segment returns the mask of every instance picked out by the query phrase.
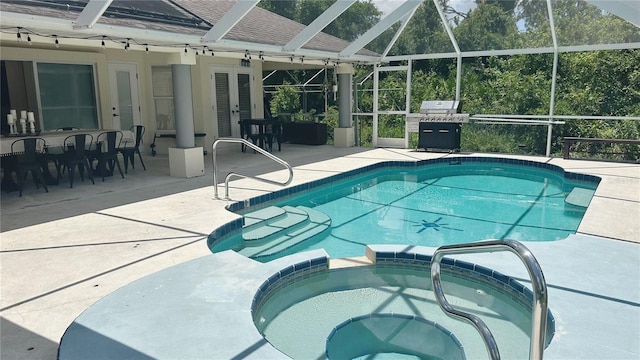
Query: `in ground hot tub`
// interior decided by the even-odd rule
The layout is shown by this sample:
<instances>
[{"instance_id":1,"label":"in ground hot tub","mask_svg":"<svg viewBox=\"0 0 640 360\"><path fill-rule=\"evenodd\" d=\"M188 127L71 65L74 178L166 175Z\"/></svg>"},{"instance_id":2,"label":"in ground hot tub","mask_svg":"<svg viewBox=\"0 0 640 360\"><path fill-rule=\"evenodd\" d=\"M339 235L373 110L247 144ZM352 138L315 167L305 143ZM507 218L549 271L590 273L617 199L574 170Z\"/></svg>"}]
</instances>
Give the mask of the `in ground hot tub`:
<instances>
[{"instance_id":1,"label":"in ground hot tub","mask_svg":"<svg viewBox=\"0 0 640 360\"><path fill-rule=\"evenodd\" d=\"M269 278L260 288L253 301L252 312L254 322L258 330L270 344L293 359L346 358L359 354L385 353L404 354L415 358L429 353L435 358L457 359L464 358L464 354L486 354L485 344L475 328L465 323L447 316L440 308L433 294L430 275L431 256L417 253L383 253L377 252L375 265L371 265L333 269L308 267L298 270L294 267L285 269ZM504 359L527 358L529 354L533 294L530 290L512 278L475 264L444 258L441 267L441 278L448 301L455 307L480 317L492 331ZM554 332L554 318L548 312L546 340L548 346ZM431 344L425 347L411 346L418 342Z\"/></svg>"}]
</instances>

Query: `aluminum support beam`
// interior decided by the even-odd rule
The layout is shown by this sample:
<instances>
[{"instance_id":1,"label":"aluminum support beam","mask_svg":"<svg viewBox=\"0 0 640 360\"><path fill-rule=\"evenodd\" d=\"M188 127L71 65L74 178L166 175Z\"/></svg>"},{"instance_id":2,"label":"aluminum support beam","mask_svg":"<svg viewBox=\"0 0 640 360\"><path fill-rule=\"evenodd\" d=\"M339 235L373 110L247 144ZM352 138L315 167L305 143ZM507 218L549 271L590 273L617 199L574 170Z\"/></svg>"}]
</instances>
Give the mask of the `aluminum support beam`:
<instances>
[{"instance_id":1,"label":"aluminum support beam","mask_svg":"<svg viewBox=\"0 0 640 360\"><path fill-rule=\"evenodd\" d=\"M365 33L359 37L344 49L338 56L347 57L353 55L401 19L406 15L417 8L422 2L422 0L408 0L395 10L384 18Z\"/></svg>"},{"instance_id":2,"label":"aluminum support beam","mask_svg":"<svg viewBox=\"0 0 640 360\"><path fill-rule=\"evenodd\" d=\"M556 50L552 47L546 47L544 48L536 48L516 49L500 50L478 51L461 52L460 56L465 58L496 56L524 55L529 54L537 54L554 53ZM631 43L610 44L590 45L568 46L558 46L557 50L559 53L582 52L592 51L613 50L640 49L640 42L635 42ZM381 59L384 62L410 60L435 59L452 58L459 57L454 51L447 53L429 54L394 56L388 56Z\"/></svg>"},{"instance_id":3,"label":"aluminum support beam","mask_svg":"<svg viewBox=\"0 0 640 360\"><path fill-rule=\"evenodd\" d=\"M552 75L552 79L550 93L550 101L549 116L548 120L549 122L547 134L546 153L546 157L550 156L551 150L552 137L553 129L553 123L555 93L556 83L558 64L558 44L557 37L555 29L555 23L552 8L551 0L547 0L547 9L552 33L552 37L554 49L554 53Z\"/></svg>"},{"instance_id":4,"label":"aluminum support beam","mask_svg":"<svg viewBox=\"0 0 640 360\"><path fill-rule=\"evenodd\" d=\"M461 52L458 44L454 34L453 33L449 25L448 24L448 20L446 17L442 8L437 0L433 0L433 2L437 10L441 20L441 22L443 25L455 50L456 54L460 54Z\"/></svg>"},{"instance_id":5,"label":"aluminum support beam","mask_svg":"<svg viewBox=\"0 0 640 360\"><path fill-rule=\"evenodd\" d=\"M292 52L300 48L320 32L328 25L345 11L357 1L355 0L338 0L310 24L307 26L282 48L286 52Z\"/></svg>"},{"instance_id":6,"label":"aluminum support beam","mask_svg":"<svg viewBox=\"0 0 640 360\"><path fill-rule=\"evenodd\" d=\"M604 10L634 24L636 27L640 27L640 1L636 0L618 0L614 1L610 0L585 0L589 3L598 7L599 8Z\"/></svg>"},{"instance_id":7,"label":"aluminum support beam","mask_svg":"<svg viewBox=\"0 0 640 360\"><path fill-rule=\"evenodd\" d=\"M110 5L113 0L90 0L84 8L76 20L76 24L74 26L75 29L91 28L99 19Z\"/></svg>"},{"instance_id":8,"label":"aluminum support beam","mask_svg":"<svg viewBox=\"0 0 640 360\"><path fill-rule=\"evenodd\" d=\"M413 11L408 14L401 20L401 24L399 28L394 35L394 36L385 49L381 57L386 57L389 52L406 27L408 23L414 14L417 9L417 6Z\"/></svg>"},{"instance_id":9,"label":"aluminum support beam","mask_svg":"<svg viewBox=\"0 0 640 360\"><path fill-rule=\"evenodd\" d=\"M206 43L219 41L245 16L246 16L251 9L256 6L259 0L239 0L228 12L224 14L222 18L206 33L202 39L202 42Z\"/></svg>"}]
</instances>

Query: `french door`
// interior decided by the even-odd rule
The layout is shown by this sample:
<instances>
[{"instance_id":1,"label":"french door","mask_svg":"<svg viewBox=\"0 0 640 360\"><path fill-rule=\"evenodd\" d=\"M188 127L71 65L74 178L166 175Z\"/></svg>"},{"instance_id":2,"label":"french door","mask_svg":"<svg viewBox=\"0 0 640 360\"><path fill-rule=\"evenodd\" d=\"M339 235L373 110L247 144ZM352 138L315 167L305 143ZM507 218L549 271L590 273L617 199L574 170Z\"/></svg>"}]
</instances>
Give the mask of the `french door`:
<instances>
[{"instance_id":1,"label":"french door","mask_svg":"<svg viewBox=\"0 0 640 360\"><path fill-rule=\"evenodd\" d=\"M211 71L212 102L214 113L214 129L217 129L218 137L240 137L240 127L238 123L240 120L253 118L255 105L252 97L254 85L251 69L247 68L232 67L212 66Z\"/></svg>"},{"instance_id":2,"label":"french door","mask_svg":"<svg viewBox=\"0 0 640 360\"><path fill-rule=\"evenodd\" d=\"M132 126L141 124L141 120L139 96L137 68L137 64L125 63L109 63L108 66L111 100L111 110L112 124L104 124L103 128L111 128L119 130L129 130Z\"/></svg>"}]
</instances>

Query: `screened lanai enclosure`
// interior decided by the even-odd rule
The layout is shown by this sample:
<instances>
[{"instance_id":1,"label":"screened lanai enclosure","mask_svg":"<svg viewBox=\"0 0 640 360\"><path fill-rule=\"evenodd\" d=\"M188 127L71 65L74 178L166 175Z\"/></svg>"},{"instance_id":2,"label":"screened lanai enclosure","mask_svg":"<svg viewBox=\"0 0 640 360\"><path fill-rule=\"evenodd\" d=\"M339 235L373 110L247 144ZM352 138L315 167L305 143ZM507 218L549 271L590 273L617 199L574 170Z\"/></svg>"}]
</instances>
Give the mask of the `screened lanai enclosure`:
<instances>
[{"instance_id":1,"label":"screened lanai enclosure","mask_svg":"<svg viewBox=\"0 0 640 360\"><path fill-rule=\"evenodd\" d=\"M46 106L61 100L46 91L46 70L61 67L85 74L86 91L75 99L87 100L82 104L67 104L74 112L88 107L92 127L124 128L116 99L119 95L116 74L125 74L131 85L122 87L133 95L139 93L138 111L132 111L129 122L147 125L149 136L158 131L202 132L209 147L218 136L239 136L240 117L279 117L282 121L326 122L330 139L336 134L335 145L416 148L419 143L419 123L428 120L420 110L423 101L458 101L462 113L460 151L561 155L565 137L637 140L640 137L640 0L258 0L229 1L135 0L6 0L0 3L3 82L11 95L17 94L33 107L44 130L68 125L66 117L47 119ZM574 152L579 156L639 161L640 151L637 144L575 143ZM176 77L183 80L182 90L192 90L193 105L175 84ZM3 67L10 66L25 73L19 76ZM126 106L136 109L135 100Z\"/></svg>"},{"instance_id":2,"label":"screened lanai enclosure","mask_svg":"<svg viewBox=\"0 0 640 360\"><path fill-rule=\"evenodd\" d=\"M452 0L353 3L350 8L339 14L334 9L338 4L299 1L286 5L279 2L264 2L260 5L314 27L321 12L336 16L323 30L353 42L335 59L327 59L329 66L319 70L273 70L265 72L265 89L272 112L307 120L313 119L337 126L336 76L331 66L363 46L379 55L378 59L357 59L354 63L353 91L354 97L353 123L357 144L367 146L417 147L419 129L406 120L418 112L424 100L460 100L463 112L470 114L463 126L462 149L469 151L499 152L549 155L562 153L562 140L565 136L638 139L640 132L640 1L555 1L533 0L496 1ZM640 150L637 145L579 144L578 152L587 157L607 157L638 161Z\"/></svg>"}]
</instances>

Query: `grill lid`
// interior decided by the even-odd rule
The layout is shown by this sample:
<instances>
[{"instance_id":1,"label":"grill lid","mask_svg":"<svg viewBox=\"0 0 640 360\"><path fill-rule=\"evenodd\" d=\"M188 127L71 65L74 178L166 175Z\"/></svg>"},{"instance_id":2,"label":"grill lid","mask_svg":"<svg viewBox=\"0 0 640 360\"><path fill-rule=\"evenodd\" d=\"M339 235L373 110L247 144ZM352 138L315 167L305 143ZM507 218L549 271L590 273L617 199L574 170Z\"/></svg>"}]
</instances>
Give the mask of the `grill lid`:
<instances>
[{"instance_id":1,"label":"grill lid","mask_svg":"<svg viewBox=\"0 0 640 360\"><path fill-rule=\"evenodd\" d=\"M425 114L452 114L459 113L461 109L461 101L423 101L420 108L420 113Z\"/></svg>"}]
</instances>

